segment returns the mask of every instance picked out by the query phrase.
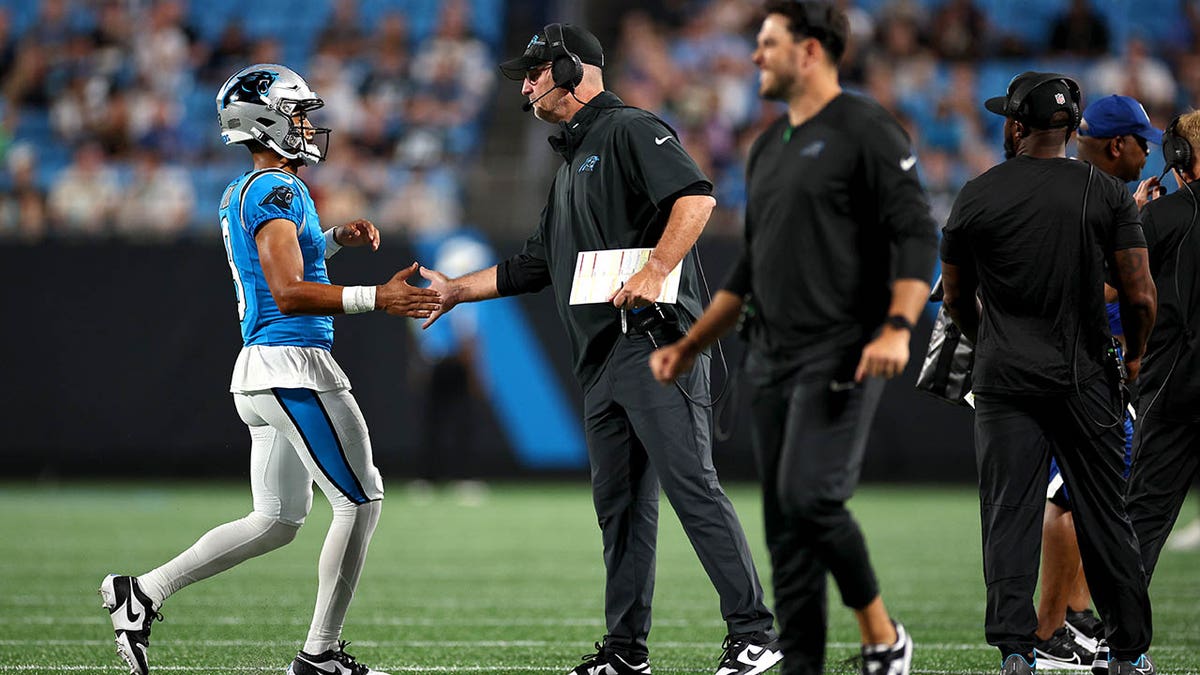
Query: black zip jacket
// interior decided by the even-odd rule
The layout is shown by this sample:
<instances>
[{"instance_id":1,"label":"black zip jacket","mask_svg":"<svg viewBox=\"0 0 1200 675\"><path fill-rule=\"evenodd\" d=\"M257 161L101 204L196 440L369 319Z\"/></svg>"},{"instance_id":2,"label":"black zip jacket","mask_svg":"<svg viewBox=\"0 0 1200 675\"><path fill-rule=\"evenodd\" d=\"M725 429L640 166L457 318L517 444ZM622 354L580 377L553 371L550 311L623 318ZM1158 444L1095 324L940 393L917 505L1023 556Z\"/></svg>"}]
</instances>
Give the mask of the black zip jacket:
<instances>
[{"instance_id":1,"label":"black zip jacket","mask_svg":"<svg viewBox=\"0 0 1200 675\"><path fill-rule=\"evenodd\" d=\"M712 194L712 184L682 147L674 131L650 112L623 105L620 99L607 91L596 96L548 141L564 159L552 185L537 231L528 239L522 252L497 265L497 289L502 296L538 291L552 284L558 310L566 327L573 351L575 373L585 389L596 378L621 334L619 311L608 303L570 306L569 297L579 251L654 247L661 236L676 198L693 194ZM682 322L688 325L701 311L697 266L694 252L689 252L684 260L677 308Z\"/></svg>"}]
</instances>

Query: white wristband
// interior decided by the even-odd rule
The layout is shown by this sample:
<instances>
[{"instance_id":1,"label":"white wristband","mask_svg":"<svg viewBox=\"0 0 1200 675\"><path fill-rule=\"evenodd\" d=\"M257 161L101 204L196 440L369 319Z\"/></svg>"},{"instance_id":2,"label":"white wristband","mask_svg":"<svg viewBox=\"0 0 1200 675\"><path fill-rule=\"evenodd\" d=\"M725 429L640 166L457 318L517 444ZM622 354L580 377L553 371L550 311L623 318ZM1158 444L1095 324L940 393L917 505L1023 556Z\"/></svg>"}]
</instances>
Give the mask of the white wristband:
<instances>
[{"instance_id":1,"label":"white wristband","mask_svg":"<svg viewBox=\"0 0 1200 675\"><path fill-rule=\"evenodd\" d=\"M336 227L323 231L326 247L324 258L329 259L339 251L342 247L336 240L334 234L336 230Z\"/></svg>"},{"instance_id":2,"label":"white wristband","mask_svg":"<svg viewBox=\"0 0 1200 675\"><path fill-rule=\"evenodd\" d=\"M347 314L355 314L373 311L375 309L376 295L376 286L344 286L342 293L343 310Z\"/></svg>"}]
</instances>

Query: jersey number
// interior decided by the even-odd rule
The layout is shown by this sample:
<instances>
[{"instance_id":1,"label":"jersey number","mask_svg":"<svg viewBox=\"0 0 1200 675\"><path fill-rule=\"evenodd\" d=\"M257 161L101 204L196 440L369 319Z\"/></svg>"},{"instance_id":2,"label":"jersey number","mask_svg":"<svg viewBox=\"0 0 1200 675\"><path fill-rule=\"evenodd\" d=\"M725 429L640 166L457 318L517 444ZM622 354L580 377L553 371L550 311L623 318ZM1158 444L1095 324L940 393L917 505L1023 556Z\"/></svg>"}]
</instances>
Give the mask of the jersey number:
<instances>
[{"instance_id":1,"label":"jersey number","mask_svg":"<svg viewBox=\"0 0 1200 675\"><path fill-rule=\"evenodd\" d=\"M231 240L229 222L227 217L222 217L221 222L222 232L224 245L227 253L227 260L231 271L234 284L237 303L239 322L243 321L245 317L246 307L246 302L243 285L237 266L234 261L233 257Z\"/></svg>"}]
</instances>

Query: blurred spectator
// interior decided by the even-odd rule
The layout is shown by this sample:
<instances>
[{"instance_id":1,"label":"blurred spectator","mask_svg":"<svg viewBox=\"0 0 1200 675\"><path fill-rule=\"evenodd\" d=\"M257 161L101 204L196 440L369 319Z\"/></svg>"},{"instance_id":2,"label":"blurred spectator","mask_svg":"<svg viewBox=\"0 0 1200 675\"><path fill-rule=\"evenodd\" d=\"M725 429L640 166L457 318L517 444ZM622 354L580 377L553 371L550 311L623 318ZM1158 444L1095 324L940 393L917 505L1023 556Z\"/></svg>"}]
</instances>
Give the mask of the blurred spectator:
<instances>
[{"instance_id":1,"label":"blurred spectator","mask_svg":"<svg viewBox=\"0 0 1200 675\"><path fill-rule=\"evenodd\" d=\"M1095 57L1108 53L1110 46L1110 33L1105 19L1091 7L1089 0L1072 0L1069 10L1054 21L1051 32L1050 45L1052 50L1057 53L1083 57Z\"/></svg>"},{"instance_id":2,"label":"blurred spectator","mask_svg":"<svg viewBox=\"0 0 1200 675\"><path fill-rule=\"evenodd\" d=\"M462 223L461 210L455 196L444 187L435 184L429 171L420 165L411 169L407 182L385 202L378 225L382 232L385 228L391 231L406 232L412 237L448 232Z\"/></svg>"},{"instance_id":3,"label":"blurred spectator","mask_svg":"<svg viewBox=\"0 0 1200 675\"><path fill-rule=\"evenodd\" d=\"M972 0L950 0L936 12L932 22L931 32L933 49L940 58L952 61L975 61L983 55L987 39L987 20L983 12L977 8Z\"/></svg>"},{"instance_id":4,"label":"blurred spectator","mask_svg":"<svg viewBox=\"0 0 1200 675\"><path fill-rule=\"evenodd\" d=\"M17 52L16 40L12 32L11 19L7 8L0 7L0 74L9 73L15 63Z\"/></svg>"},{"instance_id":5,"label":"blurred spectator","mask_svg":"<svg viewBox=\"0 0 1200 675\"><path fill-rule=\"evenodd\" d=\"M241 22L231 21L226 25L209 51L199 73L200 80L210 87L219 85L236 72L250 63L259 62L250 57L252 46L242 27Z\"/></svg>"},{"instance_id":6,"label":"blurred spectator","mask_svg":"<svg viewBox=\"0 0 1200 675\"><path fill-rule=\"evenodd\" d=\"M183 24L184 10L181 2L176 0L151 3L149 11L149 25L142 30L134 42L134 58L141 81L159 95L176 96L190 88L193 70L192 37Z\"/></svg>"},{"instance_id":7,"label":"blurred spectator","mask_svg":"<svg viewBox=\"0 0 1200 675\"><path fill-rule=\"evenodd\" d=\"M130 240L143 241L159 241L173 239L189 225L195 201L194 189L186 173L177 166L164 165L161 160L162 155L151 147L139 151L136 156L132 183L122 192L113 223L113 232Z\"/></svg>"},{"instance_id":8,"label":"blurred spectator","mask_svg":"<svg viewBox=\"0 0 1200 675\"><path fill-rule=\"evenodd\" d=\"M332 15L320 33L316 42L331 53L344 61L351 61L361 57L366 37L361 25L357 0L334 0Z\"/></svg>"},{"instance_id":9,"label":"blurred spectator","mask_svg":"<svg viewBox=\"0 0 1200 675\"><path fill-rule=\"evenodd\" d=\"M81 146L76 150L73 162L56 177L49 194L50 215L56 234L67 237L92 236L106 235L111 230L112 220L120 193L116 173L105 161L105 155L98 143L90 142Z\"/></svg>"},{"instance_id":10,"label":"blurred spectator","mask_svg":"<svg viewBox=\"0 0 1200 675\"><path fill-rule=\"evenodd\" d=\"M1176 86L1174 78L1166 64L1151 54L1145 42L1139 37L1132 37L1127 41L1124 56L1110 55L1102 59L1089 73L1092 85L1088 94L1093 99L1104 95L1117 94L1133 97L1142 102L1147 109L1173 108L1176 95Z\"/></svg>"},{"instance_id":11,"label":"blurred spectator","mask_svg":"<svg viewBox=\"0 0 1200 675\"><path fill-rule=\"evenodd\" d=\"M7 185L0 193L0 238L32 243L42 240L47 234L48 220L46 196L36 183L36 159L33 147L28 144L18 144L8 150L6 164L8 178Z\"/></svg>"},{"instance_id":12,"label":"blurred spectator","mask_svg":"<svg viewBox=\"0 0 1200 675\"><path fill-rule=\"evenodd\" d=\"M424 86L443 87L449 82L453 82L455 87L461 90L462 98L460 102L463 114L476 115L488 99L488 95L495 81L495 64L491 62L486 46L469 32L468 5L461 0L448 0L443 3L437 29L434 36L418 47L412 71L413 78L418 85Z\"/></svg>"}]
</instances>

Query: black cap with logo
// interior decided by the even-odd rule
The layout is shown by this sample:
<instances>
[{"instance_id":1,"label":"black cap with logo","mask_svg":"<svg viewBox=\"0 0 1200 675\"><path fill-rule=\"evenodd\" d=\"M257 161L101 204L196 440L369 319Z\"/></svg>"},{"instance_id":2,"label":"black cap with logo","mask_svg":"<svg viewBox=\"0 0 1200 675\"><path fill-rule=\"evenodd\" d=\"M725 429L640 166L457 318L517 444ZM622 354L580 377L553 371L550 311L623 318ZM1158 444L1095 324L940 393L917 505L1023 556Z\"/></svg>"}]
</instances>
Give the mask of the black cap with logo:
<instances>
[{"instance_id":1,"label":"black cap with logo","mask_svg":"<svg viewBox=\"0 0 1200 675\"><path fill-rule=\"evenodd\" d=\"M515 80L523 79L527 71L541 64L552 62L553 56L550 47L550 39L558 40L558 27L561 26L563 42L567 50L579 57L582 63L600 67L604 67L604 55L600 41L591 33L584 28L571 24L550 24L548 38L546 29L534 35L527 45L523 55L500 63L499 68L507 78Z\"/></svg>"},{"instance_id":2,"label":"black cap with logo","mask_svg":"<svg viewBox=\"0 0 1200 675\"><path fill-rule=\"evenodd\" d=\"M1016 119L1034 128L1045 129L1060 127L1076 128L1079 122L1080 90L1077 83L1067 76L1055 73L1027 71L1013 78L1008 86L1006 95L986 99L985 108L992 113ZM1065 112L1067 116L1054 117L1061 112Z\"/></svg>"}]
</instances>

